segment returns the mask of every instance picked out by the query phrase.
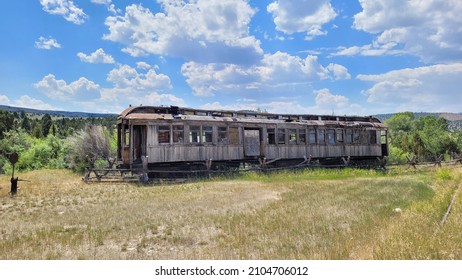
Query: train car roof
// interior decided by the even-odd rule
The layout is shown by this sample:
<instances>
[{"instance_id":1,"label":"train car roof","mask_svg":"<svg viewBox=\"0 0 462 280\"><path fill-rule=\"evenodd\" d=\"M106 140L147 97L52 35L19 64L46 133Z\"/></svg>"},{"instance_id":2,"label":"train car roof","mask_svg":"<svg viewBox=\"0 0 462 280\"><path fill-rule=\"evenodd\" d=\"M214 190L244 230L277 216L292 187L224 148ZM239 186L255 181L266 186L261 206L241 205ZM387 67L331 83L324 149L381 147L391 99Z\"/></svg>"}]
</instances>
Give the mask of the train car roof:
<instances>
[{"instance_id":1,"label":"train car roof","mask_svg":"<svg viewBox=\"0 0 462 280\"><path fill-rule=\"evenodd\" d=\"M130 106L120 113L119 120L125 119L145 121L154 120L168 120L179 119L183 120L210 121L240 122L255 123L266 123L270 124L281 123L304 123L310 125L315 125L319 126L326 125L365 126L381 128L385 128L385 125L377 118L370 116L341 116L325 115L303 114L284 114L264 113L252 111L211 110L189 108L172 106L168 107L162 106Z\"/></svg>"}]
</instances>

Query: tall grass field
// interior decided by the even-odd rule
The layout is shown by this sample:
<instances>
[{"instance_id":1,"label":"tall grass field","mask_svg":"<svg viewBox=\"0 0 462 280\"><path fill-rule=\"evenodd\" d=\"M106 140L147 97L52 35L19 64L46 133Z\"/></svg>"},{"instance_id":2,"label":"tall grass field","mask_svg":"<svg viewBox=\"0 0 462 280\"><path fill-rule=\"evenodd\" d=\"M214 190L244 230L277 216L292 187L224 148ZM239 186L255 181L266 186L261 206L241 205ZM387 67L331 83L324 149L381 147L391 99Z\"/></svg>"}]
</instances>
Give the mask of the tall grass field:
<instances>
[{"instance_id":1,"label":"tall grass field","mask_svg":"<svg viewBox=\"0 0 462 280\"><path fill-rule=\"evenodd\" d=\"M79 175L63 170L43 170L17 174L21 180L16 197L9 196L10 176L0 175L0 259L255 259L419 259L462 259L462 191L458 192L462 176L462 167L455 165L442 168L429 168L425 170L394 170L386 172L350 169L316 170L270 174L249 173L233 179L222 178L178 184L150 185L131 183L84 183ZM452 207L446 221L441 221L453 199Z\"/></svg>"}]
</instances>

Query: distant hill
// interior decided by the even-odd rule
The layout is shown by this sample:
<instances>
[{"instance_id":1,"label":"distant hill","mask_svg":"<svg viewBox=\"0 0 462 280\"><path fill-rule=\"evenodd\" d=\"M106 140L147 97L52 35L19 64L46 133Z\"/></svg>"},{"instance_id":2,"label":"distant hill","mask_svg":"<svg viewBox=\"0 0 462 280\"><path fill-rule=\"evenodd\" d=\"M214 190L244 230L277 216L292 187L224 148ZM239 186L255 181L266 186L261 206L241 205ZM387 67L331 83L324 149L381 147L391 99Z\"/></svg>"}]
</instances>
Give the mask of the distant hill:
<instances>
[{"instance_id":1,"label":"distant hill","mask_svg":"<svg viewBox=\"0 0 462 280\"><path fill-rule=\"evenodd\" d=\"M0 110L2 110L12 112L22 112L39 115L50 114L48 115L56 117L77 118L98 118L113 117L117 117L117 114L90 113L84 112L76 112L62 111L46 110L42 110L26 108L17 107L2 105L0 105Z\"/></svg>"}]
</instances>

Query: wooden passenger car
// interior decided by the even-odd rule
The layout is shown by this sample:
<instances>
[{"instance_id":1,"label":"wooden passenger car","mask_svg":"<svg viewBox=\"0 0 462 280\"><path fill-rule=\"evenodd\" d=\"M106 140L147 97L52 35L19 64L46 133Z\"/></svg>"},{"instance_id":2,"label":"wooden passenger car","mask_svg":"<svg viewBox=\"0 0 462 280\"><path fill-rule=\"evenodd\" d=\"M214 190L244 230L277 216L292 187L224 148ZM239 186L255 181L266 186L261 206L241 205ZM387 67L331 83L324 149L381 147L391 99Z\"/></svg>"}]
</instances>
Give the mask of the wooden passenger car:
<instances>
[{"instance_id":1,"label":"wooden passenger car","mask_svg":"<svg viewBox=\"0 0 462 280\"><path fill-rule=\"evenodd\" d=\"M257 162L263 159L276 165L285 165L297 163L309 158L323 163L334 159L347 158L358 160L382 158L387 155L387 129L378 119L371 117L274 114L238 111L210 110L170 107L139 106L126 108L118 117L118 161L120 165L131 169L140 165L142 157L147 159L149 169L164 168L186 168L194 163L213 162L214 166L239 164L243 162Z\"/></svg>"}]
</instances>

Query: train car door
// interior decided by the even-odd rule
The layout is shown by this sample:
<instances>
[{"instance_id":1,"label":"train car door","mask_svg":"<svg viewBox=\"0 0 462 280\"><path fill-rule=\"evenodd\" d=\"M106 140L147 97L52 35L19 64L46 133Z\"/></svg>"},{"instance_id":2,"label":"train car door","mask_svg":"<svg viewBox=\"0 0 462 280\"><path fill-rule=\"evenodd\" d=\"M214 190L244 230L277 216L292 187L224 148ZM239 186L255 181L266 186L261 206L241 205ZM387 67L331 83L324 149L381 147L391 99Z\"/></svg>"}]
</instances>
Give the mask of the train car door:
<instances>
[{"instance_id":1,"label":"train car door","mask_svg":"<svg viewBox=\"0 0 462 280\"><path fill-rule=\"evenodd\" d=\"M261 133L260 129L250 128L244 128L244 155L247 157L255 157L260 156L261 152L261 148L260 144L261 140Z\"/></svg>"},{"instance_id":2,"label":"train car door","mask_svg":"<svg viewBox=\"0 0 462 280\"><path fill-rule=\"evenodd\" d=\"M146 125L134 125L133 128L133 146L132 144L133 152L133 162L140 161L142 155L146 155L146 134L147 132Z\"/></svg>"}]
</instances>

